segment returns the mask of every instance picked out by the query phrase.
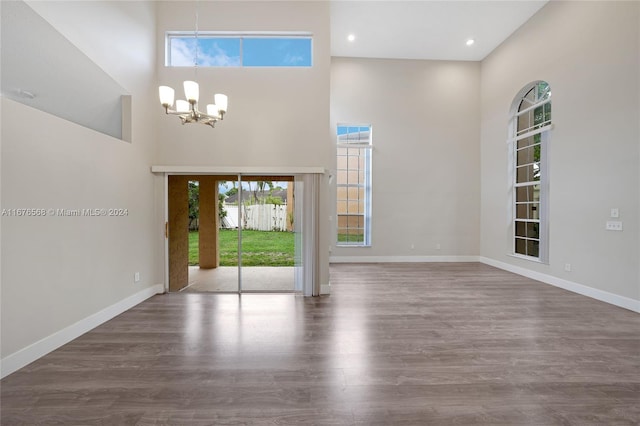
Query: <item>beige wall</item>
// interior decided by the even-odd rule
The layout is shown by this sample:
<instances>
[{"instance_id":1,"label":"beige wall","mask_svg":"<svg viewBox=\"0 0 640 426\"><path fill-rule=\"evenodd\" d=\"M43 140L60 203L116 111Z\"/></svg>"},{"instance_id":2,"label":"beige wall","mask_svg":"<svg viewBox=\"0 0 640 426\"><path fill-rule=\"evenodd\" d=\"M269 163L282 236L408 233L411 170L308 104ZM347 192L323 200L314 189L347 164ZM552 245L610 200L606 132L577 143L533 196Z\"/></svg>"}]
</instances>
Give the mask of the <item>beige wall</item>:
<instances>
[{"instance_id":1,"label":"beige wall","mask_svg":"<svg viewBox=\"0 0 640 426\"><path fill-rule=\"evenodd\" d=\"M259 166L326 166L329 160L329 133L328 122L329 100L329 11L326 2L199 2L199 27L201 31L307 31L313 33L313 68L199 68L198 75L202 101L213 101L213 93L225 93L229 98L229 110L225 120L217 125L215 130L205 126L182 126L177 118L162 117L158 124L160 132L158 163L170 165ZM166 30L194 30L194 2L158 2L157 55L158 82L176 88L176 99L184 98L182 81L194 78L194 70L189 67L164 67L164 39Z\"/></svg>"},{"instance_id":2,"label":"beige wall","mask_svg":"<svg viewBox=\"0 0 640 426\"><path fill-rule=\"evenodd\" d=\"M155 154L155 118L150 112L150 106L156 103L154 82L156 46L155 33L155 4L138 2L44 2L29 4L65 36L133 95L133 142L127 143L9 100L2 98L2 131L1 197L2 208L127 208L128 217L2 217L2 298L1 302L2 358L14 353L142 290L162 282L162 235L155 204L154 178L149 169ZM140 272L141 282L134 283L134 272Z\"/></svg>"},{"instance_id":3,"label":"beige wall","mask_svg":"<svg viewBox=\"0 0 640 426\"><path fill-rule=\"evenodd\" d=\"M332 152L335 158L335 127L339 123L371 124L373 152L372 163L372 246L368 248L333 247L334 256L457 256L478 255L479 251L479 92L480 65L475 62L388 60L345 58L332 58L331 73L331 123L333 131ZM335 222L331 241L335 244ZM335 207L335 187L331 201ZM334 157L332 169L336 169Z\"/></svg>"},{"instance_id":4,"label":"beige wall","mask_svg":"<svg viewBox=\"0 0 640 426\"><path fill-rule=\"evenodd\" d=\"M317 166L328 168L331 160L331 142L329 128L329 4L325 2L199 2L199 30L204 31L302 31L313 33L313 68L199 68L197 79L200 85L201 101L213 101L213 93L225 93L229 98L229 108L225 120L212 129L206 126L182 126L177 118L163 116L158 103L159 131L157 164L189 166L265 167L284 167ZM195 23L195 4L191 2L158 2L157 52L158 83L176 88L176 98L183 98L182 81L194 78L194 70L190 68L169 68L164 66L164 40L166 30L193 30ZM320 238L321 256L320 279L322 284L328 284L328 220L320 222ZM321 218L328 218L326 178L321 187Z\"/></svg>"},{"instance_id":5,"label":"beige wall","mask_svg":"<svg viewBox=\"0 0 640 426\"><path fill-rule=\"evenodd\" d=\"M482 62L481 200L482 257L539 272L632 299L640 299L640 284L638 267L640 226L639 193L640 98L639 93L640 57L640 4L636 2L551 2ZM508 228L507 127L509 109L516 94L523 86L535 80L546 80L552 88L552 129L549 153L550 167L550 258L548 265L508 257L511 232ZM624 225L624 232L605 231L605 223L609 218L611 208L618 208ZM566 263L571 264L571 272L563 271Z\"/></svg>"}]
</instances>

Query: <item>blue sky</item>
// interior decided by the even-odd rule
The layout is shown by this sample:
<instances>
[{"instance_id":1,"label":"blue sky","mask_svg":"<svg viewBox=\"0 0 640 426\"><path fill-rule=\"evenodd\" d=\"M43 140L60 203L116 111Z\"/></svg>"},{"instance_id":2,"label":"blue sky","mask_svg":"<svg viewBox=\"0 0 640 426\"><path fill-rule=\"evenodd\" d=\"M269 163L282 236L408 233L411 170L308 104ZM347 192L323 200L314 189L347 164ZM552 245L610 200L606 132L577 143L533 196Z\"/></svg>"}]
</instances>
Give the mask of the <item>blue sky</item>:
<instances>
[{"instance_id":1,"label":"blue sky","mask_svg":"<svg viewBox=\"0 0 640 426\"><path fill-rule=\"evenodd\" d=\"M356 134L359 132L365 132L370 130L370 126L338 126L337 129L337 135L352 134Z\"/></svg>"},{"instance_id":2,"label":"blue sky","mask_svg":"<svg viewBox=\"0 0 640 426\"><path fill-rule=\"evenodd\" d=\"M257 182L246 182L242 182L243 191L249 191L257 189ZM219 193L225 193L234 187L231 181L227 181L226 187L222 185L219 185ZM274 187L278 186L284 189L286 189L289 183L285 181L272 181ZM269 190L267 186L265 186L265 191L267 194ZM237 188L237 182L236 185Z\"/></svg>"},{"instance_id":3,"label":"blue sky","mask_svg":"<svg viewBox=\"0 0 640 426\"><path fill-rule=\"evenodd\" d=\"M240 40L236 38L198 38L198 66L240 66ZM196 51L196 40L192 37L174 37L170 39L171 61L171 66L194 66Z\"/></svg>"},{"instance_id":4,"label":"blue sky","mask_svg":"<svg viewBox=\"0 0 640 426\"><path fill-rule=\"evenodd\" d=\"M243 66L311 66L311 38L245 38L243 45Z\"/></svg>"},{"instance_id":5,"label":"blue sky","mask_svg":"<svg viewBox=\"0 0 640 426\"><path fill-rule=\"evenodd\" d=\"M312 41L310 37L220 37L202 36L197 39L197 46L198 66L223 67L243 66L248 67L260 66L291 67L310 67L312 63ZM170 37L171 66L193 66L196 53L196 39L192 36Z\"/></svg>"}]
</instances>

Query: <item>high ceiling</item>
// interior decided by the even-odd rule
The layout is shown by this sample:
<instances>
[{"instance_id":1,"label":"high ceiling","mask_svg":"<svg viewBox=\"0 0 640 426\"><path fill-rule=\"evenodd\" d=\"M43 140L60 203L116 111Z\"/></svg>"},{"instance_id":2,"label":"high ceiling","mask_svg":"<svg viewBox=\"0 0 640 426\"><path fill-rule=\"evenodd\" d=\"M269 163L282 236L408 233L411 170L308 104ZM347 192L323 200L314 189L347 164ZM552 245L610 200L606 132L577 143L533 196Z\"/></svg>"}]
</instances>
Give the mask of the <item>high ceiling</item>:
<instances>
[{"instance_id":1,"label":"high ceiling","mask_svg":"<svg viewBox=\"0 0 640 426\"><path fill-rule=\"evenodd\" d=\"M410 59L456 60L478 61L483 59L548 2L545 0L523 1L402 1L389 0L385 1L331 1L331 56ZM467 47L466 42L470 38L476 40L473 45ZM351 33L356 37L352 42L347 39Z\"/></svg>"},{"instance_id":2,"label":"high ceiling","mask_svg":"<svg viewBox=\"0 0 640 426\"><path fill-rule=\"evenodd\" d=\"M542 7L546 4L546 0L522 1L398 1L352 1L332 0L331 5L331 55L336 56L479 61L485 57ZM121 137L121 95L126 94L122 88L28 5L21 2L2 2L2 70L1 87L3 95L22 103L52 113L113 136ZM464 43L471 37L476 43L469 47ZM356 37L352 43L346 39L351 33ZM86 103L86 99L94 101L90 108ZM77 102L81 97L85 102Z\"/></svg>"}]
</instances>

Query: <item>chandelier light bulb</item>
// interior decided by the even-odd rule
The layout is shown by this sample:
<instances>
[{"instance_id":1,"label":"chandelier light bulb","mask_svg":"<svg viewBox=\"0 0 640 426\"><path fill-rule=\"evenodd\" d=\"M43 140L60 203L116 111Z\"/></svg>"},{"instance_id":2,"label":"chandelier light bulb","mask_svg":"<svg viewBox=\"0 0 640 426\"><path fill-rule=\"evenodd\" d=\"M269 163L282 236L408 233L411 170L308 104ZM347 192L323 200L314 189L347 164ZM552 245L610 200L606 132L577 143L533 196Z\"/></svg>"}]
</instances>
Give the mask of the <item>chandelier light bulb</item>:
<instances>
[{"instance_id":1,"label":"chandelier light bulb","mask_svg":"<svg viewBox=\"0 0 640 426\"><path fill-rule=\"evenodd\" d=\"M168 86L160 86L159 89L159 95L161 104L166 108L173 106L175 93L174 89Z\"/></svg>"},{"instance_id":2,"label":"chandelier light bulb","mask_svg":"<svg viewBox=\"0 0 640 426\"><path fill-rule=\"evenodd\" d=\"M177 100L176 103L176 109L178 113L188 113L190 108L189 107L189 102L184 100Z\"/></svg>"},{"instance_id":3,"label":"chandelier light bulb","mask_svg":"<svg viewBox=\"0 0 640 426\"><path fill-rule=\"evenodd\" d=\"M193 103L197 103L199 98L199 87L197 82L193 81L184 81L184 88L185 96L188 102Z\"/></svg>"},{"instance_id":4,"label":"chandelier light bulb","mask_svg":"<svg viewBox=\"0 0 640 426\"><path fill-rule=\"evenodd\" d=\"M208 104L207 107L207 115L208 115L215 118L219 118L219 109L217 105L215 104Z\"/></svg>"},{"instance_id":5,"label":"chandelier light bulb","mask_svg":"<svg viewBox=\"0 0 640 426\"><path fill-rule=\"evenodd\" d=\"M222 94L215 94L214 97L215 105L217 105L218 109L224 113L226 113L228 105L228 99L226 95Z\"/></svg>"}]
</instances>

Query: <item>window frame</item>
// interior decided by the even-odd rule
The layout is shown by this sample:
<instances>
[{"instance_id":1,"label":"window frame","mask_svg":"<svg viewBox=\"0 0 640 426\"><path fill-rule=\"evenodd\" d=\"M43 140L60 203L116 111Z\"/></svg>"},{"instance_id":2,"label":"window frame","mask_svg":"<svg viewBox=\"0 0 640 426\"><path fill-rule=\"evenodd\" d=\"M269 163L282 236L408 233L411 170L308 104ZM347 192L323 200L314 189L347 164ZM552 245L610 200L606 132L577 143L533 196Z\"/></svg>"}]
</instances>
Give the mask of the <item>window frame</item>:
<instances>
[{"instance_id":1,"label":"window frame","mask_svg":"<svg viewBox=\"0 0 640 426\"><path fill-rule=\"evenodd\" d=\"M336 247L356 248L357 247L371 247L371 235L372 185L372 155L373 151L372 136L373 132L370 124L339 123L336 127L336 198L335 196L336 204L335 214L336 220L336 226L334 235L336 239ZM362 241L340 241L339 235L341 229L350 229L349 225L345 228L339 226L339 216L349 216L349 212L340 215L338 205L339 201L345 201L349 202L348 194L350 188L364 189L363 194L363 226L362 224L363 236ZM349 156L347 152L347 169L339 169L339 161L341 149L360 149L364 154L362 169L364 173L364 183L358 184L340 183L338 177L341 171L349 172ZM340 142L339 129L344 127L363 128L368 128L368 138L366 143L343 143ZM347 200L338 200L339 188L347 188ZM360 165L356 171L360 172Z\"/></svg>"},{"instance_id":2,"label":"window frame","mask_svg":"<svg viewBox=\"0 0 640 426\"><path fill-rule=\"evenodd\" d=\"M549 260L549 152L552 126L551 109L551 87L546 81L538 80L527 85L520 90L514 100L512 105L509 123L509 135L508 144L509 159L508 163L510 195L509 206L509 244L510 248L509 255L514 257L547 264ZM539 144L540 148L540 153L538 162L540 174L538 181L534 178L526 181L518 182L518 165L518 153L525 149L534 147ZM538 107L542 107L542 122L536 123L534 118L529 120L529 127L518 131L518 119L525 114L532 114ZM517 240L532 241L538 241L538 256L533 256L528 254L518 253ZM519 205L535 204L537 201L538 219L519 218L517 209ZM518 202L517 192L519 188L530 188L534 193L536 185L539 185L539 200L528 200L524 202ZM533 90L537 97L537 91L540 84L545 84L548 89L542 99L536 99L527 107L520 109L527 95ZM518 235L518 223L524 223L527 231L530 223L538 223L538 238L530 238L526 235ZM518 142L530 138L534 138L540 134L540 141L518 148ZM530 164L535 172L535 156L534 161ZM547 108L549 115L547 119Z\"/></svg>"},{"instance_id":3,"label":"window frame","mask_svg":"<svg viewBox=\"0 0 640 426\"><path fill-rule=\"evenodd\" d=\"M185 38L190 37L196 39L219 38L238 39L240 44L239 55L239 65L196 65L200 68L295 68L306 69L314 67L314 41L313 34L309 32L294 31L290 32L276 32L262 31L258 32L216 31L197 31L178 31L165 31L165 66L172 68L194 67L194 64L186 65L172 65L171 60L171 39L176 38ZM243 47L244 39L309 39L309 57L310 61L309 65L244 65L243 61L244 55Z\"/></svg>"}]
</instances>

